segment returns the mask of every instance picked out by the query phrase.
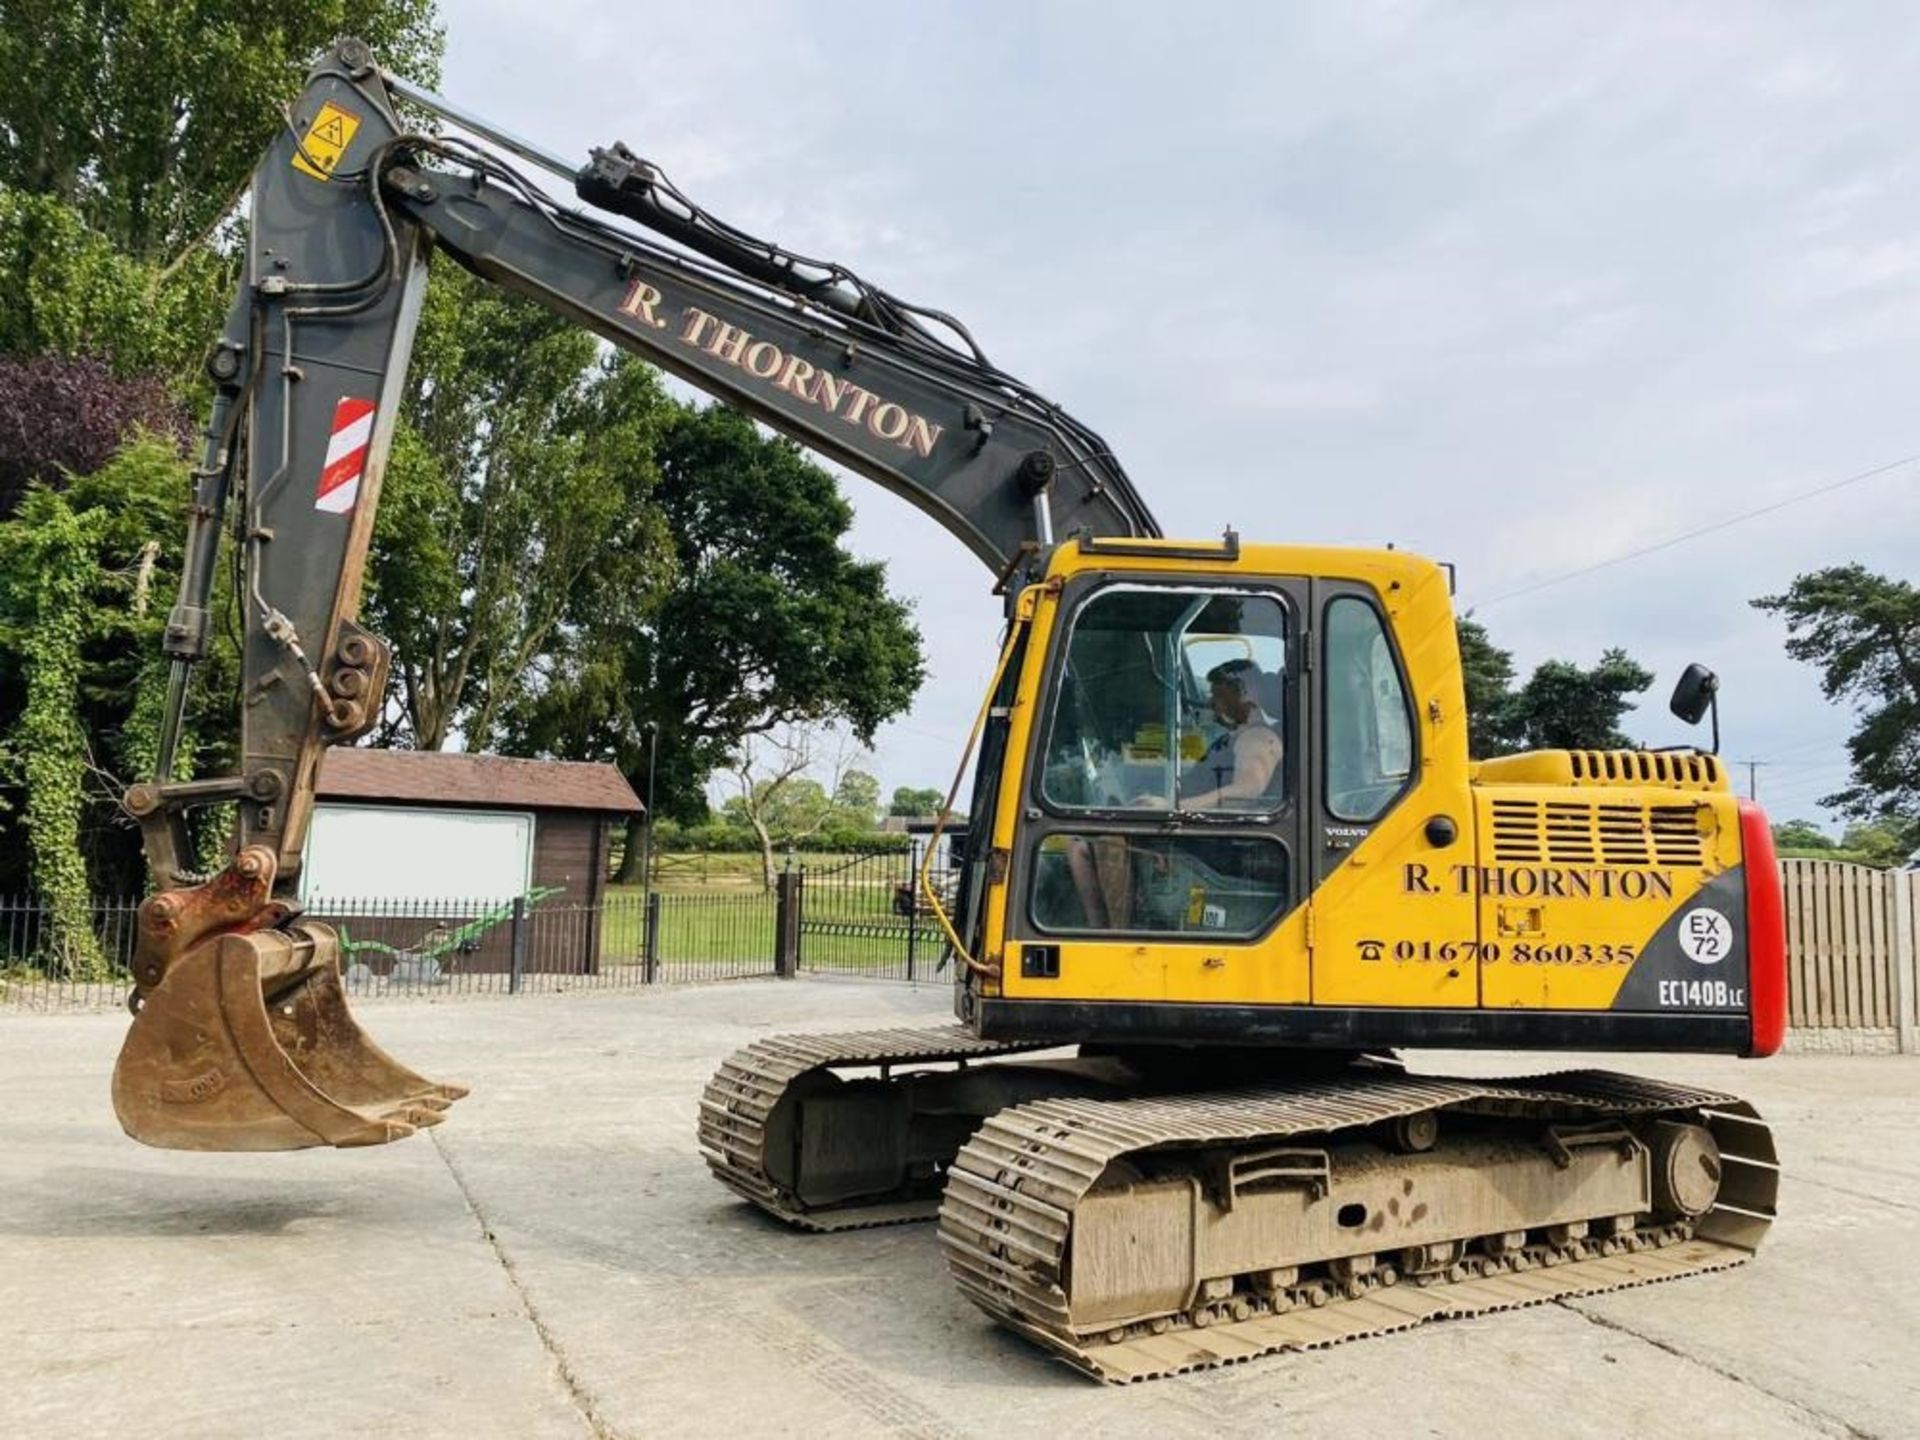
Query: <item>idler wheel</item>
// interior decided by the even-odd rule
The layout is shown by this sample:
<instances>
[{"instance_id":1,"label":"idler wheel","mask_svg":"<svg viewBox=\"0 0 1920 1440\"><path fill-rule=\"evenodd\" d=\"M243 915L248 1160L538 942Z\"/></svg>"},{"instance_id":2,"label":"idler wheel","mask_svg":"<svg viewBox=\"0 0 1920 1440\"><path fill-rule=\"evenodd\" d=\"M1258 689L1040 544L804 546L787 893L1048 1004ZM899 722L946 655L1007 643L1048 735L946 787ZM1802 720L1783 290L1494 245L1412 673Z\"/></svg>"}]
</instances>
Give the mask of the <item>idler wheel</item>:
<instances>
[{"instance_id":1,"label":"idler wheel","mask_svg":"<svg viewBox=\"0 0 1920 1440\"><path fill-rule=\"evenodd\" d=\"M1712 1134L1701 1125L1661 1121L1655 1127L1651 1145L1653 1196L1659 1215L1695 1219L1713 1207L1721 1184L1723 1169L1719 1148Z\"/></svg>"}]
</instances>

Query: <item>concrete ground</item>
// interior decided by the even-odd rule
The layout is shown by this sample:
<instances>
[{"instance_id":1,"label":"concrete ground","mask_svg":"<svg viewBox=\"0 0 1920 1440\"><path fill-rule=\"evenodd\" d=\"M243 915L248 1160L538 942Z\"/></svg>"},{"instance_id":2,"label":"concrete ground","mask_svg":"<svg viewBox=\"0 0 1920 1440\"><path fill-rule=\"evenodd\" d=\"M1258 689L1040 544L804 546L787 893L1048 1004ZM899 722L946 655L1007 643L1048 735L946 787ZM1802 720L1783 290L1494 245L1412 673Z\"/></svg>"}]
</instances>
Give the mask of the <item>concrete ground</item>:
<instances>
[{"instance_id":1,"label":"concrete ground","mask_svg":"<svg viewBox=\"0 0 1920 1440\"><path fill-rule=\"evenodd\" d=\"M372 1151L205 1156L144 1150L121 1137L107 1103L107 1079L124 1021L113 1015L5 1018L0 1031L0 1436L286 1436L1082 1436L1292 1433L1331 1436L1914 1435L1920 1423L1920 1062L1805 1055L1763 1063L1630 1057L1622 1067L1746 1092L1776 1125L1787 1172L1780 1223L1756 1263L1725 1274L1468 1321L1124 1389L1096 1386L991 1325L950 1287L928 1226L797 1237L732 1199L707 1178L693 1141L696 1100L709 1069L731 1048L770 1031L935 1021L947 1013L944 990L806 979L616 994L364 1006L369 1030L426 1074L470 1081L476 1090L432 1136ZM1473 1056L1419 1056L1430 1069L1493 1069Z\"/></svg>"}]
</instances>

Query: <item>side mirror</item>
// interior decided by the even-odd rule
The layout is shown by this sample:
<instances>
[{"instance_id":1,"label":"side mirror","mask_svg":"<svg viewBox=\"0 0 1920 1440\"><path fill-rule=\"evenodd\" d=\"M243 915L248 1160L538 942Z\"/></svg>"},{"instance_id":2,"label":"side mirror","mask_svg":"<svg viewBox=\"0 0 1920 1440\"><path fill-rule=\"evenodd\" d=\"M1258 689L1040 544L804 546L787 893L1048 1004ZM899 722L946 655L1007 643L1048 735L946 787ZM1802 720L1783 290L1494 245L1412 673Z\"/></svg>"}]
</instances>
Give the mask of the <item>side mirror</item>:
<instances>
[{"instance_id":1,"label":"side mirror","mask_svg":"<svg viewBox=\"0 0 1920 1440\"><path fill-rule=\"evenodd\" d=\"M1717 709L1718 678L1713 672L1699 663L1692 663L1685 669L1675 687L1670 702L1670 711L1688 725L1698 724L1705 715L1712 714L1712 752L1717 754L1719 747L1719 733Z\"/></svg>"}]
</instances>

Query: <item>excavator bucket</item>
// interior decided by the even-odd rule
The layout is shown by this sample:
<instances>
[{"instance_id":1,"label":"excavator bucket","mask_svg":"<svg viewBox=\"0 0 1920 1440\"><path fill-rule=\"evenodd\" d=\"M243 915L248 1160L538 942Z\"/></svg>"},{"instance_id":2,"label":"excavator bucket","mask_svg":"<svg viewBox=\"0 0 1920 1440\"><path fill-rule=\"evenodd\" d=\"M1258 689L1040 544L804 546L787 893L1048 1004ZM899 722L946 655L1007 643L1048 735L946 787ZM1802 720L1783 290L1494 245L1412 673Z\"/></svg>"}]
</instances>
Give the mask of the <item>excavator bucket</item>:
<instances>
[{"instance_id":1,"label":"excavator bucket","mask_svg":"<svg viewBox=\"0 0 1920 1440\"><path fill-rule=\"evenodd\" d=\"M325 925L300 919L278 929L218 930L163 961L156 981L137 989L135 1018L116 1065L112 1088L115 1111L128 1136L155 1147L210 1151L256 1151L387 1143L439 1122L466 1087L431 1082L391 1058L362 1031L349 1011L342 983L337 936ZM151 899L142 916L143 934L206 930L244 907L260 880L245 851L228 873L199 892L174 892ZM270 910L251 919L281 918Z\"/></svg>"},{"instance_id":2,"label":"excavator bucket","mask_svg":"<svg viewBox=\"0 0 1920 1440\"><path fill-rule=\"evenodd\" d=\"M395 1061L362 1031L348 1009L340 974L338 941L327 927L304 921L291 930L224 935L202 944L173 963L159 986L145 996L121 1052L112 1081L115 1111L126 1133L145 1144L174 1149L255 1151L385 1144L440 1121L447 1106L467 1093L465 1087L433 1083Z\"/></svg>"}]
</instances>

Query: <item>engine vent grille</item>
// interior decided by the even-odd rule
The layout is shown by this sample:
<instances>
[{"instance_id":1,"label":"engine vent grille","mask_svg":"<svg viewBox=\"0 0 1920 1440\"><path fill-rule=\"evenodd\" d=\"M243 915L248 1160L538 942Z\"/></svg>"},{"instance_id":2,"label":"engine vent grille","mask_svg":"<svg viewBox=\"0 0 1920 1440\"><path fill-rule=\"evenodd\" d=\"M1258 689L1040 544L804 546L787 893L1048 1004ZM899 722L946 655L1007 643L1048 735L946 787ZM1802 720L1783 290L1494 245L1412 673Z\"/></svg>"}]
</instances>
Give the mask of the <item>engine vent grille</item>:
<instances>
[{"instance_id":1,"label":"engine vent grille","mask_svg":"<svg viewBox=\"0 0 1920 1440\"><path fill-rule=\"evenodd\" d=\"M1492 847L1495 864L1603 865L1629 867L1699 867L1705 862L1706 842L1697 815L1710 813L1690 805L1652 806L1583 802L1497 799L1492 802Z\"/></svg>"},{"instance_id":2,"label":"engine vent grille","mask_svg":"<svg viewBox=\"0 0 1920 1440\"><path fill-rule=\"evenodd\" d=\"M1572 750L1567 752L1574 780L1578 782L1651 783L1709 787L1717 787L1723 778L1720 763L1715 755L1684 751L1601 750Z\"/></svg>"}]
</instances>

